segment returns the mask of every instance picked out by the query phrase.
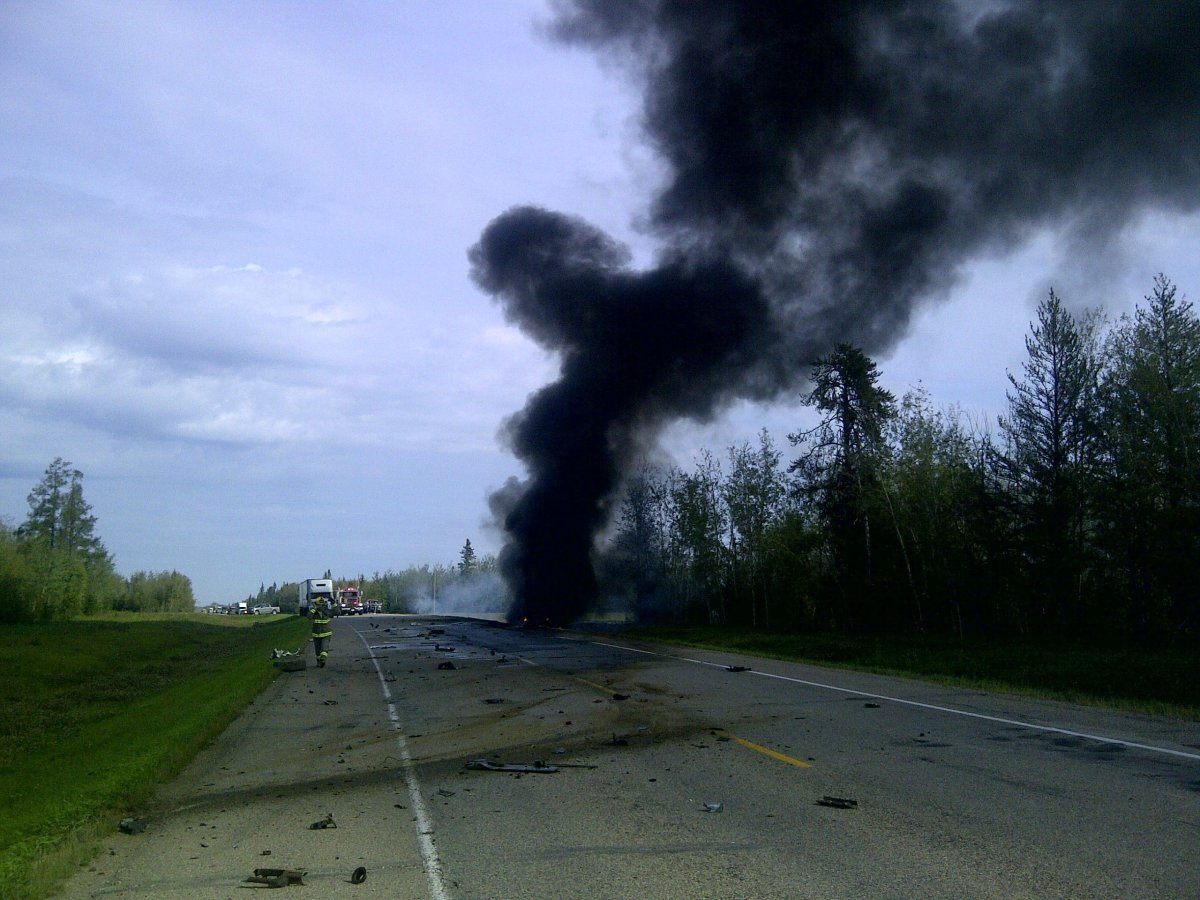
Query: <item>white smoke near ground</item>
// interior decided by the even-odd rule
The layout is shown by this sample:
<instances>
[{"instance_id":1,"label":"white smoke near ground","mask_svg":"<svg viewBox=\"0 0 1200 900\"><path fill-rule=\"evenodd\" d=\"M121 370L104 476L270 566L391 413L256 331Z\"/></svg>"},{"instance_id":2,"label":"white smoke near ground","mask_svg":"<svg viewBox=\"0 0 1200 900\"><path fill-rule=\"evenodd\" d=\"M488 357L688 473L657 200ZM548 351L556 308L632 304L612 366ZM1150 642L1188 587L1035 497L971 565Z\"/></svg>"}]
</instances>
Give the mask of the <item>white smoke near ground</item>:
<instances>
[{"instance_id":1,"label":"white smoke near ground","mask_svg":"<svg viewBox=\"0 0 1200 900\"><path fill-rule=\"evenodd\" d=\"M506 587L498 572L481 572L463 579L454 581L421 594L411 602L413 611L419 614L456 615L468 615L477 614L500 617L508 610L510 598Z\"/></svg>"}]
</instances>

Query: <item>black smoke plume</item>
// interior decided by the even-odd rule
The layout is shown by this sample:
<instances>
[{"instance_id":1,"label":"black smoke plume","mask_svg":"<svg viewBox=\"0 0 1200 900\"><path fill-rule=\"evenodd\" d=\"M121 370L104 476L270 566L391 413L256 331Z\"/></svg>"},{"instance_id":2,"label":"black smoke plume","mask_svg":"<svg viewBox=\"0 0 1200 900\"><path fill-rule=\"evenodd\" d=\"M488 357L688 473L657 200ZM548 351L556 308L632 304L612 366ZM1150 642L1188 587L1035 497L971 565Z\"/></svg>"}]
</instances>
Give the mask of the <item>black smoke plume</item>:
<instances>
[{"instance_id":1,"label":"black smoke plume","mask_svg":"<svg viewBox=\"0 0 1200 900\"><path fill-rule=\"evenodd\" d=\"M918 302L946 293L963 265L979 254L1015 248L1038 228L1053 226L1073 237L1078 254L1105 254L1138 215L1153 209L1192 211L1200 204L1200 69L1192 60L1200 39L1200 4L1061 0L847 0L843 2L707 2L700 0L577 0L558 4L553 30L560 40L593 47L643 84L643 132L666 165L665 182L650 206L649 225L664 247L655 269L632 272L624 248L581 220L535 208L512 209L491 223L471 253L474 278L533 339L562 356L561 377L535 394L506 425L511 447L528 468L528 478L491 498L508 536L501 563L517 602L511 618L566 623L588 608L596 592L590 549L632 456L672 418L712 416L735 398L768 399L797 388L813 359L837 341L851 341L876 354L900 340Z\"/></svg>"}]
</instances>

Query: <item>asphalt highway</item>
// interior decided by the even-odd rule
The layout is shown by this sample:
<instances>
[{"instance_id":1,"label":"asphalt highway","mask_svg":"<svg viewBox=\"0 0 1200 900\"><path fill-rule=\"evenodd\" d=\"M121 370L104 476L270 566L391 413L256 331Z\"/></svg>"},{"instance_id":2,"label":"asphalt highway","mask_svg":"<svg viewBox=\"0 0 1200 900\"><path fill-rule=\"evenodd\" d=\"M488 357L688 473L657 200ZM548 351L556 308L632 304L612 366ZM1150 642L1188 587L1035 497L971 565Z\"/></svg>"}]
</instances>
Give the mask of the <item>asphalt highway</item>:
<instances>
[{"instance_id":1,"label":"asphalt highway","mask_svg":"<svg viewBox=\"0 0 1200 900\"><path fill-rule=\"evenodd\" d=\"M811 666L629 642L618 635L516 629L478 620L372 616L336 619L330 666L283 675L144 811L145 832L113 835L98 858L68 883L61 897L243 898L267 885L243 880L266 868L304 871L304 883L285 890L321 897L464 898L833 898L1199 897L1200 886L1200 725Z\"/></svg>"}]
</instances>

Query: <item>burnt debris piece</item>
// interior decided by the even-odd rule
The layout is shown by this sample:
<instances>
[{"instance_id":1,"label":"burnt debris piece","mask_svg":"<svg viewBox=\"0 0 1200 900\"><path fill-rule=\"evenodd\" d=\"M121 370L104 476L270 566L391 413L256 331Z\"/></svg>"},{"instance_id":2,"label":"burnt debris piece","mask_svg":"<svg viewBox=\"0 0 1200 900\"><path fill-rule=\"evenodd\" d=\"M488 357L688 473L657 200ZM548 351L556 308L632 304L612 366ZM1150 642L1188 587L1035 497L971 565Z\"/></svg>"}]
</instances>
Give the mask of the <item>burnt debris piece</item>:
<instances>
[{"instance_id":1,"label":"burnt debris piece","mask_svg":"<svg viewBox=\"0 0 1200 900\"><path fill-rule=\"evenodd\" d=\"M324 819L314 822L308 826L310 830L322 830L332 828L338 828L331 813L324 818Z\"/></svg>"},{"instance_id":2,"label":"burnt debris piece","mask_svg":"<svg viewBox=\"0 0 1200 900\"><path fill-rule=\"evenodd\" d=\"M523 774L557 773L560 767L539 762L531 764L520 764L494 763L485 759L476 759L468 762L465 767L470 770L481 771L514 773Z\"/></svg>"},{"instance_id":3,"label":"burnt debris piece","mask_svg":"<svg viewBox=\"0 0 1200 900\"><path fill-rule=\"evenodd\" d=\"M836 797L827 795L816 801L816 805L839 809L849 810L858 808L858 801L854 799L848 798Z\"/></svg>"},{"instance_id":4,"label":"burnt debris piece","mask_svg":"<svg viewBox=\"0 0 1200 900\"><path fill-rule=\"evenodd\" d=\"M243 880L247 883L262 884L272 888L280 888L292 885L303 885L307 872L303 870L272 868L256 868L253 875Z\"/></svg>"},{"instance_id":5,"label":"burnt debris piece","mask_svg":"<svg viewBox=\"0 0 1200 900\"><path fill-rule=\"evenodd\" d=\"M142 833L145 829L147 824L145 820L137 817L128 817L120 821L118 828L123 833L133 835Z\"/></svg>"}]
</instances>

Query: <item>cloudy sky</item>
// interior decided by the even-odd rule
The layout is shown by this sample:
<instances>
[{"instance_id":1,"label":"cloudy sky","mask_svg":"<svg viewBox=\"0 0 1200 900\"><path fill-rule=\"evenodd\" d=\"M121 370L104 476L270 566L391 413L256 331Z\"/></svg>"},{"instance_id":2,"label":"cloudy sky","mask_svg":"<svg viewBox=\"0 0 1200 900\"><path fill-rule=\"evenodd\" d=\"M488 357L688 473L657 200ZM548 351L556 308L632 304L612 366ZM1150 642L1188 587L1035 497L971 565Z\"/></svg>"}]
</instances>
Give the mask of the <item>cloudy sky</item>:
<instances>
[{"instance_id":1,"label":"cloudy sky","mask_svg":"<svg viewBox=\"0 0 1200 900\"><path fill-rule=\"evenodd\" d=\"M487 528L487 495L522 468L496 439L501 422L556 373L556 361L528 340L470 280L467 252L490 221L515 204L535 204L583 216L649 260L655 244L638 226L662 173L637 128L638 96L623 76L585 51L546 38L547 5L536 0L459 0L455 2L73 2L10 0L0 7L0 482L0 516L15 526L27 513L26 495L55 456L80 468L103 538L121 571L178 569L192 578L198 603L229 602L276 581L455 561L466 538L481 552L497 551L501 537ZM884 383L899 395L920 380L938 404L958 403L985 421L1004 408L1006 370L1018 370L1033 306L1051 285L1072 305L1128 311L1162 270L1190 297L1200 290L1196 217L1148 210L1124 233L1123 253L1082 260L1054 232L1037 232L1004 256L965 260L950 294L926 305L880 363ZM672 427L664 444L685 467L703 447L719 452L768 426L781 446L802 413L787 405L736 407L716 422Z\"/></svg>"}]
</instances>

